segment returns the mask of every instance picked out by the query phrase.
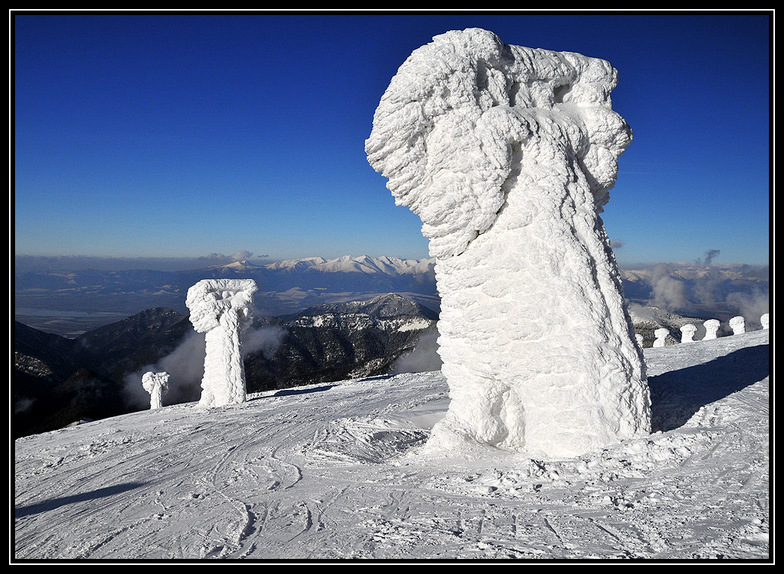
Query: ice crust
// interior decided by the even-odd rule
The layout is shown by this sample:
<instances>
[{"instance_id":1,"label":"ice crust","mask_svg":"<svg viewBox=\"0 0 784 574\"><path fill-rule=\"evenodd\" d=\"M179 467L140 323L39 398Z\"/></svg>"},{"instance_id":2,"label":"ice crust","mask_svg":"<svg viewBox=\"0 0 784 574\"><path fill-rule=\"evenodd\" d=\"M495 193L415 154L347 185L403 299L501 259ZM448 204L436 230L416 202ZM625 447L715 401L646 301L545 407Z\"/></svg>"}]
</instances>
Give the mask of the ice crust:
<instances>
[{"instance_id":1,"label":"ice crust","mask_svg":"<svg viewBox=\"0 0 784 574\"><path fill-rule=\"evenodd\" d=\"M241 350L241 334L251 315L253 293L258 289L255 281L248 279L210 279L200 281L189 289L186 298L186 305L190 311L190 319L196 331L205 333L205 355L200 406L211 407L246 402L246 388L244 368Z\"/></svg>"},{"instance_id":2,"label":"ice crust","mask_svg":"<svg viewBox=\"0 0 784 574\"><path fill-rule=\"evenodd\" d=\"M407 206L421 218L435 269L441 303L439 351L450 390L450 406L445 418L433 429L427 448L453 450L478 443L549 458L572 457L617 441L647 434L650 429L650 402L641 348L637 345L622 294L620 276L600 215L617 176L617 158L631 141L631 130L611 108L610 92L616 86L617 72L606 61L577 54L506 45L494 33L479 29L446 32L412 53L392 79L375 112L372 131L365 145L369 163L386 178L397 204Z\"/></svg>"}]
</instances>

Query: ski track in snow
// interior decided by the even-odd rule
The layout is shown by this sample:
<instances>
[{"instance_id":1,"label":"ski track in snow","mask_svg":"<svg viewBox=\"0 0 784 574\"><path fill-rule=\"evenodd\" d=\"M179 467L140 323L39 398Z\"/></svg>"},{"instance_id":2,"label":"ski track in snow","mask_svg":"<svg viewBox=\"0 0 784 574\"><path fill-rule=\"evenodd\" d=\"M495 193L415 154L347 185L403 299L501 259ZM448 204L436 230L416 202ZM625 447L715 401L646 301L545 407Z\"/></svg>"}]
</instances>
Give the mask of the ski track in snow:
<instances>
[{"instance_id":1,"label":"ski track in snow","mask_svg":"<svg viewBox=\"0 0 784 574\"><path fill-rule=\"evenodd\" d=\"M479 451L464 458L424 456L419 448L448 404L447 387L439 372L373 378L251 395L245 404L205 409L193 403L140 412L15 440L15 511L14 558L74 560L177 559L329 560L334 559L549 559L767 559L769 552L769 450L768 331L758 331L716 340L645 350L654 411L666 429L574 459L543 462L519 454ZM677 404L681 410L672 418L661 412Z\"/></svg>"}]
</instances>

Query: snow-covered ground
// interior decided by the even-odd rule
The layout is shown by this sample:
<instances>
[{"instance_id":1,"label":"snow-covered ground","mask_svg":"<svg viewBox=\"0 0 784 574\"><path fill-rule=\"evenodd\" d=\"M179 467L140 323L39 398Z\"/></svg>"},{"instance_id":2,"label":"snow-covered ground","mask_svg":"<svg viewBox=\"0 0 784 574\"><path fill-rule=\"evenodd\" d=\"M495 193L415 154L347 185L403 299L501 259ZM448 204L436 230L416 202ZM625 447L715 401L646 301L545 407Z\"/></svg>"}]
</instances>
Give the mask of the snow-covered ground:
<instances>
[{"instance_id":1,"label":"snow-covered ground","mask_svg":"<svg viewBox=\"0 0 784 574\"><path fill-rule=\"evenodd\" d=\"M274 560L390 559L402 560L503 559L557 560L602 559L743 559L762 562L770 559L770 460L769 334L767 330L687 344L645 349L656 430L649 437L626 442L570 460L545 462L498 452L480 452L441 458L424 456L418 449L448 405L447 386L439 372L357 380L251 395L246 403L207 410L192 402L126 415L16 440L14 465L15 509L12 560L39 559L176 559L188 561L203 558Z\"/></svg>"}]
</instances>

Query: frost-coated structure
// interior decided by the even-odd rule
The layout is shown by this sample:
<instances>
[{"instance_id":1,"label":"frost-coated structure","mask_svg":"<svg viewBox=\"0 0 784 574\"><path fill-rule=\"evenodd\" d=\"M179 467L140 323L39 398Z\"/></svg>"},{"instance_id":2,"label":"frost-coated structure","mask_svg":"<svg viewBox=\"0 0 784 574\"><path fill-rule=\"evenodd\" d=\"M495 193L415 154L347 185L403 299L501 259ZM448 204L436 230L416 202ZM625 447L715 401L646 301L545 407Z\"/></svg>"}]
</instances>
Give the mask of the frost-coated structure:
<instances>
[{"instance_id":1,"label":"frost-coated structure","mask_svg":"<svg viewBox=\"0 0 784 574\"><path fill-rule=\"evenodd\" d=\"M258 289L255 281L248 279L211 279L200 281L188 290L186 304L190 312L190 319L196 331L205 333L205 341L206 349L200 406L211 407L244 402L246 398L246 387L241 348L241 333L251 314L253 293Z\"/></svg>"},{"instance_id":2,"label":"frost-coated structure","mask_svg":"<svg viewBox=\"0 0 784 574\"><path fill-rule=\"evenodd\" d=\"M143 387L150 395L151 409L157 409L162 407L162 396L168 389L168 384L169 374L166 372L146 372L142 377L142 383Z\"/></svg>"},{"instance_id":3,"label":"frost-coated structure","mask_svg":"<svg viewBox=\"0 0 784 574\"><path fill-rule=\"evenodd\" d=\"M745 333L745 320L743 316L734 316L729 321L729 325L732 330L734 335Z\"/></svg>"},{"instance_id":4,"label":"frost-coated structure","mask_svg":"<svg viewBox=\"0 0 784 574\"><path fill-rule=\"evenodd\" d=\"M717 337L718 330L720 326L720 321L713 319L708 319L703 324L706 330L706 333L703 340L709 340L716 339Z\"/></svg>"},{"instance_id":5,"label":"frost-coated structure","mask_svg":"<svg viewBox=\"0 0 784 574\"><path fill-rule=\"evenodd\" d=\"M478 443L549 458L576 456L622 439L649 433L650 403L643 361L623 299L620 276L600 215L617 176L617 158L631 141L631 132L622 118L611 109L610 93L616 83L616 71L605 61L580 55L507 45L488 30L449 31L413 52L393 77L376 110L366 149L370 165L385 176L397 204L407 206L421 218L435 268L441 302L439 352L452 397L446 417L433 428L428 448L451 450Z\"/></svg>"},{"instance_id":6,"label":"frost-coated structure","mask_svg":"<svg viewBox=\"0 0 784 574\"><path fill-rule=\"evenodd\" d=\"M655 335L655 339L652 346L655 347L664 347L666 344L666 338L669 334L669 330L665 328L660 328L655 330L654 335Z\"/></svg>"},{"instance_id":7,"label":"frost-coated structure","mask_svg":"<svg viewBox=\"0 0 784 574\"><path fill-rule=\"evenodd\" d=\"M765 313L760 317L760 321L762 326L762 329L769 329L769 313Z\"/></svg>"},{"instance_id":8,"label":"frost-coated structure","mask_svg":"<svg viewBox=\"0 0 784 574\"><path fill-rule=\"evenodd\" d=\"M682 334L681 343L685 343L694 342L694 336L697 330L696 326L690 323L684 325L680 327Z\"/></svg>"}]
</instances>

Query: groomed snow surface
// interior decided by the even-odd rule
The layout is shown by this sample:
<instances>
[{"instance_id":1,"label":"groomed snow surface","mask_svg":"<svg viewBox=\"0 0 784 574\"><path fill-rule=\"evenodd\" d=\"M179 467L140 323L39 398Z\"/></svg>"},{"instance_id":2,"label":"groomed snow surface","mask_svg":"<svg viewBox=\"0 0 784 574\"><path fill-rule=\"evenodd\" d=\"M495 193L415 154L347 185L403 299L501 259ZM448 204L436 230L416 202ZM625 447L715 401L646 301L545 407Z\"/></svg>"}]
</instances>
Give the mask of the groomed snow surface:
<instances>
[{"instance_id":1,"label":"groomed snow surface","mask_svg":"<svg viewBox=\"0 0 784 574\"><path fill-rule=\"evenodd\" d=\"M762 330L706 341L644 350L651 389L653 433L567 460L544 461L487 448L443 458L422 454L431 426L447 411L447 386L440 372L356 380L250 395L245 403L206 409L195 403L165 406L15 440L15 499L14 560L233 559L279 560L386 559L400 560L507 559L567 561L591 559L707 560L722 559L768 560L770 551L769 330Z\"/></svg>"}]
</instances>

